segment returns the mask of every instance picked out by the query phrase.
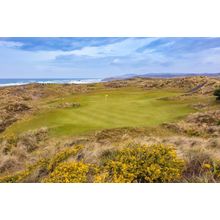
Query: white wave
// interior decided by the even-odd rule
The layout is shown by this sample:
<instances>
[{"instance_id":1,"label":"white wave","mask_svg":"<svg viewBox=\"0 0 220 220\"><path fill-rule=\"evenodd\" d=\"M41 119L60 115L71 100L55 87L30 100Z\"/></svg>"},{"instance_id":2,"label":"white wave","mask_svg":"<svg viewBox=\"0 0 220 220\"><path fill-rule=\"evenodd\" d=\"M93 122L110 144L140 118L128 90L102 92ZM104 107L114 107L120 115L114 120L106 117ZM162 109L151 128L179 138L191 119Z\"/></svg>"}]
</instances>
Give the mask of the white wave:
<instances>
[{"instance_id":1,"label":"white wave","mask_svg":"<svg viewBox=\"0 0 220 220\"><path fill-rule=\"evenodd\" d=\"M21 85L25 85L33 83L44 84L85 84L101 82L101 79L80 79L76 80L66 79L63 80L56 79L52 80L45 81L41 80L34 80L23 82L23 81L11 83L1 83L0 81L0 87L17 86Z\"/></svg>"},{"instance_id":2,"label":"white wave","mask_svg":"<svg viewBox=\"0 0 220 220\"><path fill-rule=\"evenodd\" d=\"M13 86L17 86L30 84L30 82L18 82L16 83L6 83L0 84L0 87L4 87Z\"/></svg>"},{"instance_id":3,"label":"white wave","mask_svg":"<svg viewBox=\"0 0 220 220\"><path fill-rule=\"evenodd\" d=\"M38 81L35 83L50 84L81 84L94 83L99 82L102 80L100 79L86 79L84 80L56 80L42 81Z\"/></svg>"},{"instance_id":4,"label":"white wave","mask_svg":"<svg viewBox=\"0 0 220 220\"><path fill-rule=\"evenodd\" d=\"M71 84L85 84L92 83L96 83L101 81L101 79L90 79L86 80L71 80L68 82L66 83Z\"/></svg>"}]
</instances>

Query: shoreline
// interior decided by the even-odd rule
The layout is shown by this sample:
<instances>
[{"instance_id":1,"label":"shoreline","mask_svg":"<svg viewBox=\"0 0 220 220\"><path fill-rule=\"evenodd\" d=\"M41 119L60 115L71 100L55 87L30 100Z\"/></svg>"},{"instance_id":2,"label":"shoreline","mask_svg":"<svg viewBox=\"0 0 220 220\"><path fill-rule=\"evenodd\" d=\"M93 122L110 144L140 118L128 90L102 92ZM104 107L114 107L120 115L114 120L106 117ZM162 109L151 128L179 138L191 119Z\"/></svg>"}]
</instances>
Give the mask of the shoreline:
<instances>
[{"instance_id":1,"label":"shoreline","mask_svg":"<svg viewBox=\"0 0 220 220\"><path fill-rule=\"evenodd\" d=\"M34 84L70 84L88 84L102 82L102 79L91 79L87 78L89 79L0 79L0 85L1 88L8 87L18 86ZM2 80L3 82L2 84L1 82ZM9 82L6 82L7 81ZM13 82L10 82L11 81Z\"/></svg>"},{"instance_id":2,"label":"shoreline","mask_svg":"<svg viewBox=\"0 0 220 220\"><path fill-rule=\"evenodd\" d=\"M62 85L80 85L84 84L84 85L88 84L99 83L107 83L117 81L123 81L139 79L148 80L172 80L186 78L207 78L218 79L220 78L219 74L212 74L204 75L206 74L196 75L192 75L188 74L190 75L182 75L168 76L162 77L158 75L153 76L149 76L143 75L144 76L139 75L125 78L121 77L101 78L87 78L59 79L30 79L0 79L0 88L13 87L28 85L34 84L45 85L49 84Z\"/></svg>"}]
</instances>

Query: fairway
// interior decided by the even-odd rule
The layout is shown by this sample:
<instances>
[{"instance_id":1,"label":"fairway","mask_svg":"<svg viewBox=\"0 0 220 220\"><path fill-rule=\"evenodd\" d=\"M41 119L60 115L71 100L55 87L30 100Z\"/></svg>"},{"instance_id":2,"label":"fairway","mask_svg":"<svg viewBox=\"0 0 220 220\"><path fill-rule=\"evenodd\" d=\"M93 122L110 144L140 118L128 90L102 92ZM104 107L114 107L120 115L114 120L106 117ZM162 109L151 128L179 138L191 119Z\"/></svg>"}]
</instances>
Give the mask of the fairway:
<instances>
[{"instance_id":1,"label":"fairway","mask_svg":"<svg viewBox=\"0 0 220 220\"><path fill-rule=\"evenodd\" d=\"M30 130L42 127L46 127L50 128L50 134L53 136L77 135L108 128L131 127L142 127L157 126L164 122L170 122L180 118L188 114L194 110L189 107L189 103L185 101L161 99L161 98L179 95L181 93L170 91L154 90L127 89L121 89L98 91L90 93L78 95L74 95L44 102L44 107L39 113L17 122L6 130L6 132L21 133ZM80 103L80 108L57 108L56 106L61 103Z\"/></svg>"}]
</instances>

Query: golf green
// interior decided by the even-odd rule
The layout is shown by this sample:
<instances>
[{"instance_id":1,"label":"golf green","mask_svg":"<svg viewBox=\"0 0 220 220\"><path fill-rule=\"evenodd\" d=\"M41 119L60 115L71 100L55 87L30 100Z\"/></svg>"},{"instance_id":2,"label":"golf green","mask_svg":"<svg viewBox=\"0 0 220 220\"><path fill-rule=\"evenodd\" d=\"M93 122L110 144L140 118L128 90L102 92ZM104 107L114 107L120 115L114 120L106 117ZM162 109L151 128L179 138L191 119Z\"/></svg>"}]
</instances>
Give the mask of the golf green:
<instances>
[{"instance_id":1,"label":"golf green","mask_svg":"<svg viewBox=\"0 0 220 220\"><path fill-rule=\"evenodd\" d=\"M129 88L124 89L104 90L90 93L74 95L53 100L48 100L44 102L42 110L35 114L17 122L7 129L6 132L10 132L19 133L33 129L44 127L50 128L50 132L52 136L73 135L78 135L92 131L110 128L127 127L135 127L156 126L164 122L170 122L180 118L188 114L193 111L188 102L178 99L167 99L164 97L170 97L179 95L179 92L163 90L144 90ZM79 103L81 107L75 108L74 107L64 108L56 107L63 103Z\"/></svg>"}]
</instances>

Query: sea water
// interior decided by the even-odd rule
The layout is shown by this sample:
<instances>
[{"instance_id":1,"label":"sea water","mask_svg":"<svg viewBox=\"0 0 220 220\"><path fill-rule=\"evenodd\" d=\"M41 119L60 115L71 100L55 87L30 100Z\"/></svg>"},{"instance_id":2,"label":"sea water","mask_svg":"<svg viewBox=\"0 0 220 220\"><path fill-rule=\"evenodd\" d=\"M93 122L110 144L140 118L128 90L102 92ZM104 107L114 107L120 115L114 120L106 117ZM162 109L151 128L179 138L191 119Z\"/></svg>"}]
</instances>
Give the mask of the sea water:
<instances>
[{"instance_id":1,"label":"sea water","mask_svg":"<svg viewBox=\"0 0 220 220\"><path fill-rule=\"evenodd\" d=\"M81 84L94 83L99 82L103 79L91 78L73 78L69 79L0 79L0 87L9 86L24 85L33 83L46 84Z\"/></svg>"}]
</instances>

